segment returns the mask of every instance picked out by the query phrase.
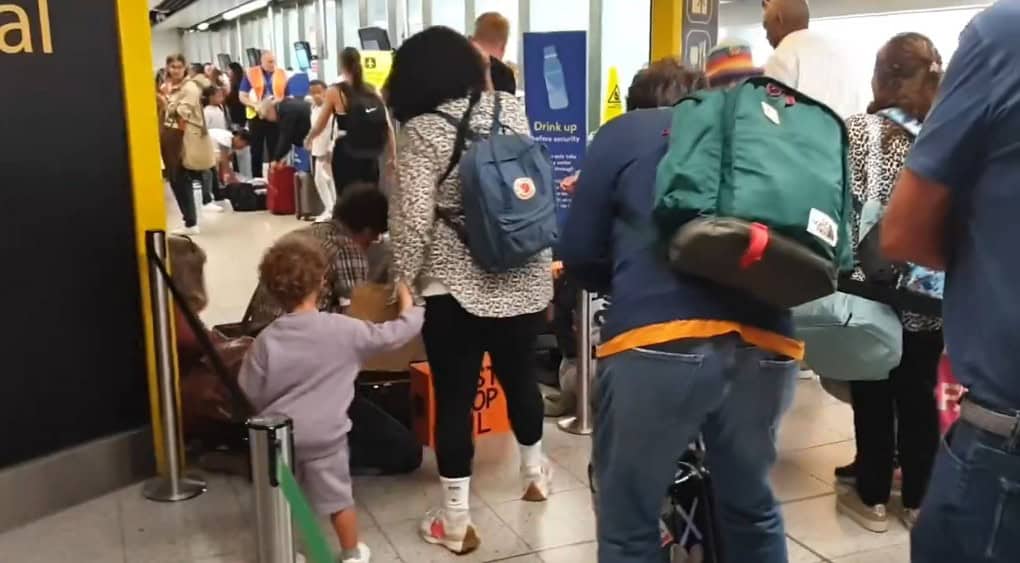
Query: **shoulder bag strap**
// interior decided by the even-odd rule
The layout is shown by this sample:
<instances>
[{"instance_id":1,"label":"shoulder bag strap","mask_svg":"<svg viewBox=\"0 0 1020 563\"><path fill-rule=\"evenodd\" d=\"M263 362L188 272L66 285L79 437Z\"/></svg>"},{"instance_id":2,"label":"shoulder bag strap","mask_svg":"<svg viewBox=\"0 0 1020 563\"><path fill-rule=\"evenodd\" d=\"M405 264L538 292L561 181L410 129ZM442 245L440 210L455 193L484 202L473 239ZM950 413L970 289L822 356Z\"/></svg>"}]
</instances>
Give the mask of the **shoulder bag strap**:
<instances>
[{"instance_id":1,"label":"shoulder bag strap","mask_svg":"<svg viewBox=\"0 0 1020 563\"><path fill-rule=\"evenodd\" d=\"M437 183L437 188L446 181L460 162L470 134L470 123L473 110L481 98L481 92L473 92L470 98L468 106L459 122L448 114L437 111L433 112L442 117L457 129L456 137L449 164ZM467 233L465 227L457 220L460 213L436 205L435 210L437 217L455 232L462 243L467 244Z\"/></svg>"},{"instance_id":2,"label":"shoulder bag strap","mask_svg":"<svg viewBox=\"0 0 1020 563\"><path fill-rule=\"evenodd\" d=\"M876 114L894 123L910 135L914 140L920 134L921 126L921 122L908 114L903 109L896 107L879 110Z\"/></svg>"}]
</instances>

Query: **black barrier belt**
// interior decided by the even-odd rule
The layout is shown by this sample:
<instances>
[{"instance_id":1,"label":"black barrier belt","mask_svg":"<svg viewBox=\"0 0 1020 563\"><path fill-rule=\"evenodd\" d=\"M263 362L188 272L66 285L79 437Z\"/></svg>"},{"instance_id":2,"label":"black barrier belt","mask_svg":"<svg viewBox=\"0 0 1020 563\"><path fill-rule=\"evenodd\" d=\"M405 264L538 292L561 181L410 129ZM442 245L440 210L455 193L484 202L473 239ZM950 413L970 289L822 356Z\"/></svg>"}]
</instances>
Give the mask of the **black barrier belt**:
<instances>
[{"instance_id":1,"label":"black barrier belt","mask_svg":"<svg viewBox=\"0 0 1020 563\"><path fill-rule=\"evenodd\" d=\"M840 278L838 285L839 291L888 305L900 311L906 311L931 316L942 317L942 300L902 289L897 289L855 280L848 277Z\"/></svg>"},{"instance_id":2,"label":"black barrier belt","mask_svg":"<svg viewBox=\"0 0 1020 563\"><path fill-rule=\"evenodd\" d=\"M209 336L205 327L196 314L187 306L187 302L183 294L174 283L165 264L156 255L150 247L147 253L150 261L156 266L167 285L173 297L175 304L182 312L189 326L203 349L212 366L213 370L230 393L234 409L235 419L242 420L255 411L253 407L235 379L231 376L223 360ZM242 414L240 418L235 415Z\"/></svg>"}]
</instances>

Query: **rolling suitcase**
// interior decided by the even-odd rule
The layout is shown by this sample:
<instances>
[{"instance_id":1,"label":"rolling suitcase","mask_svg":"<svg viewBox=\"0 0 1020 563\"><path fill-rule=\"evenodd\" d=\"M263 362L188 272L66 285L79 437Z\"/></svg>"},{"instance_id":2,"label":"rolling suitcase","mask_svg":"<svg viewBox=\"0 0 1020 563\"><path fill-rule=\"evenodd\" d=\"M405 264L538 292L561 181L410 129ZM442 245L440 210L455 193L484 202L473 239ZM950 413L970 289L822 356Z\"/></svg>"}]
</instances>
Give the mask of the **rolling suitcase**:
<instances>
[{"instance_id":1,"label":"rolling suitcase","mask_svg":"<svg viewBox=\"0 0 1020 563\"><path fill-rule=\"evenodd\" d=\"M312 220L321 215L324 211L324 205L317 191L314 179L312 175L306 172L298 172L295 176L295 200L296 214L298 219L307 220Z\"/></svg>"},{"instance_id":2,"label":"rolling suitcase","mask_svg":"<svg viewBox=\"0 0 1020 563\"><path fill-rule=\"evenodd\" d=\"M267 207L270 212L277 215L293 215L295 211L295 183L296 169L290 166L281 166L271 170L269 174L269 183L267 195Z\"/></svg>"}]
</instances>

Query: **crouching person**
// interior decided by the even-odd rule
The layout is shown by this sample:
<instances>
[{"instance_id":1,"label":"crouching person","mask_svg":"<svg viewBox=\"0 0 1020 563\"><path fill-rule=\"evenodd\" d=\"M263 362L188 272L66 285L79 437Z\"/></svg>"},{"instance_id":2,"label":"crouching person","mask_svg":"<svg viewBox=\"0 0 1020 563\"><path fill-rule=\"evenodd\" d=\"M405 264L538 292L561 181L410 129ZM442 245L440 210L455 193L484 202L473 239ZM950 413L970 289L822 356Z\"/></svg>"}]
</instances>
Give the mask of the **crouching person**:
<instances>
[{"instance_id":1,"label":"crouching person","mask_svg":"<svg viewBox=\"0 0 1020 563\"><path fill-rule=\"evenodd\" d=\"M295 472L301 487L318 513L330 516L341 546L343 563L367 563L370 559L370 549L359 541L350 474L348 436L352 425L347 413L354 396L356 378L363 362L370 357L401 347L421 331L424 318L423 308L413 307L411 295L405 286L398 289L401 314L395 321L373 324L342 315L320 312L317 305L327 267L325 255L315 240L299 233L282 238L267 251L260 266L260 282L287 312L273 322L260 334L244 362L240 376L240 384L259 414L283 414L294 420Z\"/></svg>"}]
</instances>

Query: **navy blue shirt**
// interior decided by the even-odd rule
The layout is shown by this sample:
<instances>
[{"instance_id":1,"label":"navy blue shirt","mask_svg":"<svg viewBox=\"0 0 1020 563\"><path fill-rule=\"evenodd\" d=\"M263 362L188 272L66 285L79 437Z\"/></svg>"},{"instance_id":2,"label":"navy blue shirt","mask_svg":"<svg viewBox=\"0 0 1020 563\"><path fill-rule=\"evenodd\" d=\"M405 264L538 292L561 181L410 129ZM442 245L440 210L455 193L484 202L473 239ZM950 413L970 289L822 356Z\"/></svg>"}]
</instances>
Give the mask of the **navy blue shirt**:
<instances>
[{"instance_id":1,"label":"navy blue shirt","mask_svg":"<svg viewBox=\"0 0 1020 563\"><path fill-rule=\"evenodd\" d=\"M650 109L629 112L610 121L599 129L586 154L570 210L561 235L557 254L563 260L567 273L585 289L610 294L613 300L600 334L604 342L631 330L672 321L695 320L729 321L761 329L788 337L792 335L792 324L789 311L778 310L757 301L744 292L723 287L704 279L676 274L668 269L652 217L657 166L667 150L672 109Z\"/></svg>"},{"instance_id":2,"label":"navy blue shirt","mask_svg":"<svg viewBox=\"0 0 1020 563\"><path fill-rule=\"evenodd\" d=\"M1020 409L1020 62L1020 0L1002 0L975 17L960 37L959 47L949 66L934 107L905 165L923 178L946 186L952 192L947 233L949 256L944 304L945 337L955 376L980 402L1001 408Z\"/></svg>"}]
</instances>

